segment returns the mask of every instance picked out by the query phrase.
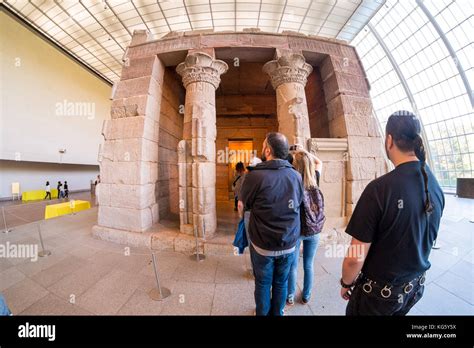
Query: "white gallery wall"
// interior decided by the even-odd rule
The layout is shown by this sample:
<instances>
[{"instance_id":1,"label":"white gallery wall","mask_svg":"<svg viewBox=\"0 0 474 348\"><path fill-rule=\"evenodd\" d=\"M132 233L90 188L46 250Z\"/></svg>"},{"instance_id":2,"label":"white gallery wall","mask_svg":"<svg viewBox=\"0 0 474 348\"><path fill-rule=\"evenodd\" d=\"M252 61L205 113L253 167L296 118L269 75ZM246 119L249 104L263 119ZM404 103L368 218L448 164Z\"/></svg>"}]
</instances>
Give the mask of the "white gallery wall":
<instances>
[{"instance_id":1,"label":"white gallery wall","mask_svg":"<svg viewBox=\"0 0 474 348\"><path fill-rule=\"evenodd\" d=\"M44 189L46 180L50 182L52 188L56 188L57 181L68 181L69 192L86 190L90 189L90 181L95 180L99 172L99 166L91 165L57 164L36 162L14 161L2 161L0 163L1 166L0 179L1 186L8 188L8 192L5 192L2 198L10 197L12 182L19 182L21 191L26 191L40 189Z\"/></svg>"},{"instance_id":2,"label":"white gallery wall","mask_svg":"<svg viewBox=\"0 0 474 348\"><path fill-rule=\"evenodd\" d=\"M103 121L110 117L110 100L111 86L101 80L7 14L0 12L0 192L0 198L11 196L11 182L20 182L22 191L43 188L46 176L50 181L68 180L72 190L89 188L89 180L94 178L98 172L98 152L102 137L101 133ZM65 164L75 164L70 167Z\"/></svg>"}]
</instances>

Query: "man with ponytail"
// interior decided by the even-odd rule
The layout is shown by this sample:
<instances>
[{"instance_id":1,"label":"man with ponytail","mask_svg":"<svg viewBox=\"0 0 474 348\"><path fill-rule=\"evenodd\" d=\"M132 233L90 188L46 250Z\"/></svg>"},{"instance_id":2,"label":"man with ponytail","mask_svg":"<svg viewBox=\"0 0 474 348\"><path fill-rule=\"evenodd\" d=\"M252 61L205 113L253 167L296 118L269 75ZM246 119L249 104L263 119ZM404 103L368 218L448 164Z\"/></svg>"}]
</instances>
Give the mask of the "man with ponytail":
<instances>
[{"instance_id":1,"label":"man with ponytail","mask_svg":"<svg viewBox=\"0 0 474 348\"><path fill-rule=\"evenodd\" d=\"M343 264L341 283L341 297L349 301L346 310L346 315L406 315L422 296L424 291L425 273L431 266L428 259L434 242L437 237L440 221L444 207L444 198L441 188L426 163L425 146L421 137L421 124L414 114L407 111L398 111L389 117L386 127L385 147L388 158L395 166L394 170L370 182L360 197L346 230L352 237L351 246Z\"/></svg>"}]
</instances>

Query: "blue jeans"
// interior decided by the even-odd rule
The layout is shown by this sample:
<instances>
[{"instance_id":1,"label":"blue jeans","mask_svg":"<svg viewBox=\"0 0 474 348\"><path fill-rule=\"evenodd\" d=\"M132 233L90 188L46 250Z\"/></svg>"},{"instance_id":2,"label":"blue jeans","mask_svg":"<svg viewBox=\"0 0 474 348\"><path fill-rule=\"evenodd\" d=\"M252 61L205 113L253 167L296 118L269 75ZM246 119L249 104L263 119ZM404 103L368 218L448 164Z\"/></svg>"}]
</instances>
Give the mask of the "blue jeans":
<instances>
[{"instance_id":1,"label":"blue jeans","mask_svg":"<svg viewBox=\"0 0 474 348\"><path fill-rule=\"evenodd\" d=\"M4 296L1 293L0 296L0 316L10 316L11 314L11 312L8 307L5 300Z\"/></svg>"},{"instance_id":2,"label":"blue jeans","mask_svg":"<svg viewBox=\"0 0 474 348\"><path fill-rule=\"evenodd\" d=\"M299 257L301 240L303 243L303 259L304 279L304 283L302 295L302 299L309 300L311 296L311 291L313 286L314 276L314 259L319 242L320 234L307 237L301 236L297 243L293 261L288 281L288 299L292 298L294 299L296 288Z\"/></svg>"},{"instance_id":3,"label":"blue jeans","mask_svg":"<svg viewBox=\"0 0 474 348\"><path fill-rule=\"evenodd\" d=\"M256 316L263 316L269 315L278 316L282 316L286 300L288 279L291 265L295 254L291 253L279 256L263 256L256 252L252 245L250 245L250 251L253 270L255 281L255 291L254 293L256 305Z\"/></svg>"}]
</instances>

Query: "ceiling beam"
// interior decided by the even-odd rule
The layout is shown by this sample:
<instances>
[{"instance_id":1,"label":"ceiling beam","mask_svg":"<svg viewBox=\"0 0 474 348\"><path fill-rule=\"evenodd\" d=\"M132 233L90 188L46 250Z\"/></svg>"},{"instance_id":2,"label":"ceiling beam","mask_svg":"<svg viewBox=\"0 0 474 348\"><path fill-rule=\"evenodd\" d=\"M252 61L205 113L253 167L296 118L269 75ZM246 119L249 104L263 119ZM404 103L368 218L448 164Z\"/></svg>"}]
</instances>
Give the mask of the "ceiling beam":
<instances>
[{"instance_id":1,"label":"ceiling beam","mask_svg":"<svg viewBox=\"0 0 474 348\"><path fill-rule=\"evenodd\" d=\"M81 5L87 12L101 27L107 34L109 37L109 38L113 39L116 44L123 50L121 51L125 51L124 47L117 41L114 37L100 22L90 11L83 3L82 0L78 0ZM97 43L97 40L96 41Z\"/></svg>"},{"instance_id":2,"label":"ceiling beam","mask_svg":"<svg viewBox=\"0 0 474 348\"><path fill-rule=\"evenodd\" d=\"M117 14L109 4L107 0L105 0L105 4L107 5L108 9L110 9L113 14L124 28L127 31L131 38L133 36L132 34L126 25L125 25Z\"/></svg>"},{"instance_id":3,"label":"ceiling beam","mask_svg":"<svg viewBox=\"0 0 474 348\"><path fill-rule=\"evenodd\" d=\"M447 38L444 32L435 18L424 4L423 1L416 0L416 3L427 17L429 21L433 26L443 42L451 57L452 58L461 78L465 88L470 101L472 107L474 108L474 96L473 91L470 85L469 80L461 63L457 56L456 52Z\"/></svg>"},{"instance_id":4,"label":"ceiling beam","mask_svg":"<svg viewBox=\"0 0 474 348\"><path fill-rule=\"evenodd\" d=\"M308 7L302 20L298 29L298 32L300 32L303 25L306 19L308 13L313 4L314 0L311 0L311 1Z\"/></svg>"},{"instance_id":5,"label":"ceiling beam","mask_svg":"<svg viewBox=\"0 0 474 348\"><path fill-rule=\"evenodd\" d=\"M335 0L334 3L331 8L328 14L320 27L320 29L318 31L317 35L319 35L321 31L324 27L324 26L326 23L328 19L331 15L333 11L337 4L338 0Z\"/></svg>"},{"instance_id":6,"label":"ceiling beam","mask_svg":"<svg viewBox=\"0 0 474 348\"><path fill-rule=\"evenodd\" d=\"M54 0L54 2L64 13L68 15L70 19L84 31L88 36L102 48L104 52L105 52L111 57L120 65L122 65L122 63L112 54L104 47L78 22L74 17L70 15L66 9L59 4L58 0Z\"/></svg>"},{"instance_id":7,"label":"ceiling beam","mask_svg":"<svg viewBox=\"0 0 474 348\"><path fill-rule=\"evenodd\" d=\"M141 14L138 9L134 3L134 1L132 0L130 1L135 10L143 23L145 26L147 30L147 31L151 33L150 29L147 24L146 22L143 18Z\"/></svg>"},{"instance_id":8,"label":"ceiling beam","mask_svg":"<svg viewBox=\"0 0 474 348\"><path fill-rule=\"evenodd\" d=\"M422 120L413 94L398 64L395 59L390 50L385 43L383 39L376 29L369 23L367 26L374 36L376 40L384 52L400 82L412 107L414 113L418 118L422 127L421 132L427 155L427 161L430 167L434 168L430 152L430 147L426 144L429 144L424 128Z\"/></svg>"}]
</instances>

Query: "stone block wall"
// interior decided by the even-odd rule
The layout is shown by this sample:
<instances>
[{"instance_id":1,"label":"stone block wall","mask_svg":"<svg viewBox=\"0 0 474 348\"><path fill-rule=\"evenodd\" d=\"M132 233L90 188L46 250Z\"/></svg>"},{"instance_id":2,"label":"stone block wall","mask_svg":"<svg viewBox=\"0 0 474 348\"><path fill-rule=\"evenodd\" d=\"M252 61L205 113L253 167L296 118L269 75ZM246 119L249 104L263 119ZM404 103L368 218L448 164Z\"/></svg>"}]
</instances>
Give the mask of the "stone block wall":
<instances>
[{"instance_id":1,"label":"stone block wall","mask_svg":"<svg viewBox=\"0 0 474 348\"><path fill-rule=\"evenodd\" d=\"M314 68L313 72L309 75L305 90L307 100L309 119L311 138L329 138L329 127L328 112L325 99L323 83L319 68Z\"/></svg>"},{"instance_id":2,"label":"stone block wall","mask_svg":"<svg viewBox=\"0 0 474 348\"><path fill-rule=\"evenodd\" d=\"M320 181L320 187L324 196L326 221L323 230L327 231L345 226L347 220L345 208L346 195L346 179L347 157L348 146L347 139L341 138L314 138L309 141L308 147L310 152L317 155L323 162L323 172Z\"/></svg>"},{"instance_id":3,"label":"stone block wall","mask_svg":"<svg viewBox=\"0 0 474 348\"><path fill-rule=\"evenodd\" d=\"M159 154L158 147L161 98L164 72L165 68L156 55L151 57L134 59L124 66L121 79L115 87L111 109L111 119L104 122L103 132L104 142L100 156L100 164L101 182L98 188L99 211L98 224L102 229L124 230L138 232L143 232L158 221L158 205L156 199L156 184L158 176L158 164Z\"/></svg>"},{"instance_id":4,"label":"stone block wall","mask_svg":"<svg viewBox=\"0 0 474 348\"><path fill-rule=\"evenodd\" d=\"M370 181L387 172L387 165L383 150L383 140L378 128L369 94L369 85L354 48L354 55L334 55L326 57L321 66L321 76L324 83L324 93L328 111L329 131L330 138L346 138L348 142L348 157L346 191L346 215L351 215L364 188Z\"/></svg>"},{"instance_id":5,"label":"stone block wall","mask_svg":"<svg viewBox=\"0 0 474 348\"><path fill-rule=\"evenodd\" d=\"M159 219L179 219L178 164L178 144L183 136L183 115L179 112L183 110L185 91L180 78L173 68L166 68L163 81L163 92L161 102L160 117L158 135L158 154L159 158L158 169L158 179L156 187L156 196L159 208Z\"/></svg>"}]
</instances>

